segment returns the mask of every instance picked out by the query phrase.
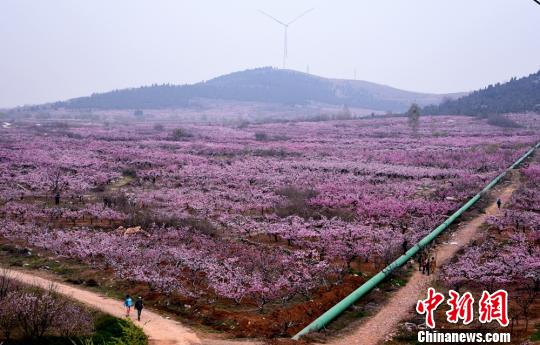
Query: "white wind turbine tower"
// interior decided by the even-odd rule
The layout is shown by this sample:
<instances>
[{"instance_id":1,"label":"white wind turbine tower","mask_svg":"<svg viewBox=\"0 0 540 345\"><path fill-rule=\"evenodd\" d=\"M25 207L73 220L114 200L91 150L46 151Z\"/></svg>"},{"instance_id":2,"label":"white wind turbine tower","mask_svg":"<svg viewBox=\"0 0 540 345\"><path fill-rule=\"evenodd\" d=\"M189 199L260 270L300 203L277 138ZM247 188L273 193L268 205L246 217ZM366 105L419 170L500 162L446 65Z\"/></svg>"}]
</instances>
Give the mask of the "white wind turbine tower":
<instances>
[{"instance_id":1,"label":"white wind turbine tower","mask_svg":"<svg viewBox=\"0 0 540 345\"><path fill-rule=\"evenodd\" d=\"M279 20L267 13L261 10L259 10L261 13L275 21L284 27L284 44L283 65L283 69L287 68L286 67L287 49L287 35L288 27L302 17L313 10L315 8L312 8L308 10L299 15L294 19L288 22L284 22Z\"/></svg>"}]
</instances>

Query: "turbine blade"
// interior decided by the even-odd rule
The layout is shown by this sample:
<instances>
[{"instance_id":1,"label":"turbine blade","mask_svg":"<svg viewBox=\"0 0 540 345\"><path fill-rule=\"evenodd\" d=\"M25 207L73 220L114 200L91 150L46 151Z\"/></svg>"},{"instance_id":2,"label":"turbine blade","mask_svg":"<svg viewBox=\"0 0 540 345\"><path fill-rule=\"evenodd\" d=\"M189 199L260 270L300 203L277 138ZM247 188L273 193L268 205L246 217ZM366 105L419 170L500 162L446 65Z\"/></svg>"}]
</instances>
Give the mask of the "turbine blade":
<instances>
[{"instance_id":1,"label":"turbine blade","mask_svg":"<svg viewBox=\"0 0 540 345\"><path fill-rule=\"evenodd\" d=\"M287 25L289 25L296 21L310 12L314 10L314 8L312 8L304 12L291 21L286 24Z\"/></svg>"},{"instance_id":2,"label":"turbine blade","mask_svg":"<svg viewBox=\"0 0 540 345\"><path fill-rule=\"evenodd\" d=\"M259 12L275 21L280 24L284 26L286 26L288 25L279 20L267 13L261 10L259 10Z\"/></svg>"}]
</instances>

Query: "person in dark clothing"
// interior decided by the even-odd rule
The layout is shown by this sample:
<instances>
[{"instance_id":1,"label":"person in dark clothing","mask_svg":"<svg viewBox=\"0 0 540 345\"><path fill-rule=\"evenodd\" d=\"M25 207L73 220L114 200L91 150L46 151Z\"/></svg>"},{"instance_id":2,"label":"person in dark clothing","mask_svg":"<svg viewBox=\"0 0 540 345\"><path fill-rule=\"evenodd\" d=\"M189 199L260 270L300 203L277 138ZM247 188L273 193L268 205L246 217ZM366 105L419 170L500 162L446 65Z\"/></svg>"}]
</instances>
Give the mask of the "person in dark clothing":
<instances>
[{"instance_id":1,"label":"person in dark clothing","mask_svg":"<svg viewBox=\"0 0 540 345\"><path fill-rule=\"evenodd\" d=\"M139 296L136 302L135 303L135 308L137 311L137 318L139 322L140 320L142 310L144 307L142 299L143 298Z\"/></svg>"},{"instance_id":2,"label":"person in dark clothing","mask_svg":"<svg viewBox=\"0 0 540 345\"><path fill-rule=\"evenodd\" d=\"M432 257L430 263L430 270L432 274L435 274L436 266L436 262L435 257Z\"/></svg>"},{"instance_id":3,"label":"person in dark clothing","mask_svg":"<svg viewBox=\"0 0 540 345\"><path fill-rule=\"evenodd\" d=\"M502 208L501 207L502 202L500 198L497 198L496 204L497 204L498 209Z\"/></svg>"},{"instance_id":4,"label":"person in dark clothing","mask_svg":"<svg viewBox=\"0 0 540 345\"><path fill-rule=\"evenodd\" d=\"M59 205L60 203L60 193L57 192L55 195L55 205Z\"/></svg>"},{"instance_id":5,"label":"person in dark clothing","mask_svg":"<svg viewBox=\"0 0 540 345\"><path fill-rule=\"evenodd\" d=\"M428 276L430 275L431 262L429 258L427 260L426 258L425 265L425 269Z\"/></svg>"}]
</instances>

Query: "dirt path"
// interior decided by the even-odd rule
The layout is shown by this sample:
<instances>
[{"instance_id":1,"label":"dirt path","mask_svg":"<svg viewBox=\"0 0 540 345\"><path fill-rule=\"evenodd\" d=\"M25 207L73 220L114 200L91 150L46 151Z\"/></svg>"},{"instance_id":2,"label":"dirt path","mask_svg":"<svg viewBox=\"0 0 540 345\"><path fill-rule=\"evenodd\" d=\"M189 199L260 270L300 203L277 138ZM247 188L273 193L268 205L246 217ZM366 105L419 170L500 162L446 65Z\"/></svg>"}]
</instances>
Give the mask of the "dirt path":
<instances>
[{"instance_id":1,"label":"dirt path","mask_svg":"<svg viewBox=\"0 0 540 345\"><path fill-rule=\"evenodd\" d=\"M350 333L340 337L327 343L333 345L375 345L390 339L401 321L405 319L414 308L417 302L426 292L428 287L433 280L434 276L427 276L422 274L416 269L406 285L393 294L381 310L356 329ZM448 241L436 247L433 253L437 261L437 265L441 265L451 259L459 249L465 246L473 240L479 233L480 226L484 223L486 216L498 213L497 205L494 203L485 209L485 213L481 214L469 221L461 225L455 232L451 233ZM501 191L499 196L504 204L508 201L516 187L516 182L513 181L512 184L505 186Z\"/></svg>"},{"instance_id":2,"label":"dirt path","mask_svg":"<svg viewBox=\"0 0 540 345\"><path fill-rule=\"evenodd\" d=\"M164 317L154 312L144 309L141 322L136 321L136 317L132 314L131 319L141 327L148 336L150 340L150 345L228 345L234 344L249 345L258 344L255 342L244 342L202 338L190 329L176 321ZM56 287L58 292L71 298L103 312L121 318L125 316L125 311L122 305L122 302L112 298L102 296L92 291L85 290L27 273L20 271L16 271L10 270L9 273L11 277L26 284L47 288L53 283Z\"/></svg>"}]
</instances>

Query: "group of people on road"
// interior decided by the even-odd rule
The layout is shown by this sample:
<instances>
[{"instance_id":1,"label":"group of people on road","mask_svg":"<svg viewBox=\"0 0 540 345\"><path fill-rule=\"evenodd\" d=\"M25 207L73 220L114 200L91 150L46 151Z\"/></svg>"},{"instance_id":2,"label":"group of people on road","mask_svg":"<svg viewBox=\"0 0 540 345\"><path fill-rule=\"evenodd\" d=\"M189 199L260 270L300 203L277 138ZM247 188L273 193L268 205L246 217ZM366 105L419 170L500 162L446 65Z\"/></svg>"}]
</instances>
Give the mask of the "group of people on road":
<instances>
[{"instance_id":1,"label":"group of people on road","mask_svg":"<svg viewBox=\"0 0 540 345\"><path fill-rule=\"evenodd\" d=\"M423 272L422 273L422 274L426 274L429 276L430 274L434 274L434 273L436 269L436 260L434 256L433 257L432 255L430 259L430 254L423 251L418 255L418 259L419 271Z\"/></svg>"},{"instance_id":2,"label":"group of people on road","mask_svg":"<svg viewBox=\"0 0 540 345\"><path fill-rule=\"evenodd\" d=\"M430 256L429 252L423 250L417 255L419 271L423 274L427 274L428 276L435 273L436 267L436 260L434 256ZM499 210L502 205L502 201L500 197L496 199L496 205ZM404 251L406 251L406 242L404 242Z\"/></svg>"},{"instance_id":3,"label":"group of people on road","mask_svg":"<svg viewBox=\"0 0 540 345\"><path fill-rule=\"evenodd\" d=\"M142 311L144 307L142 297L139 296L135 302L133 304L133 300L130 295L126 295L124 302L124 305L126 309L126 317L130 317L130 312L132 307L136 308L137 314L137 320L140 321Z\"/></svg>"}]
</instances>

